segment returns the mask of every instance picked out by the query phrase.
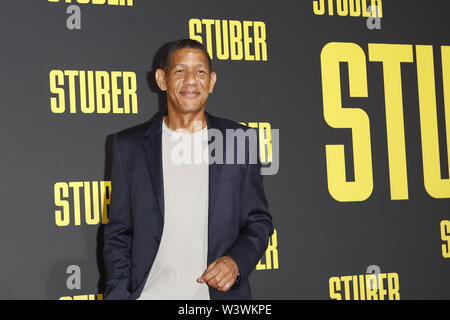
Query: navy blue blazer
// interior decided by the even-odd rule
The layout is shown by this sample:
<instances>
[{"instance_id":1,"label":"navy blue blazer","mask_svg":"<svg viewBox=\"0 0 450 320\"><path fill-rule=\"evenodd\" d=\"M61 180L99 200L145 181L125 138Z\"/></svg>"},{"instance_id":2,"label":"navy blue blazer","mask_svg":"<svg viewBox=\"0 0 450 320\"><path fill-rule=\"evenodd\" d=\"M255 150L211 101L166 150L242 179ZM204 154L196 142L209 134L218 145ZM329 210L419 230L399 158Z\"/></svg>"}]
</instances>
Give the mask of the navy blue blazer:
<instances>
[{"instance_id":1,"label":"navy blue blazer","mask_svg":"<svg viewBox=\"0 0 450 320\"><path fill-rule=\"evenodd\" d=\"M162 116L156 116L153 121L120 131L113 136L112 181L109 220L104 229L104 258L107 275L104 299L135 299L140 296L157 253L163 230L164 218L164 196L162 162ZM268 206L264 191L259 158L256 164L249 163L249 155L247 147L245 164L225 164L227 150L223 151L223 164L210 162L209 169L208 251L207 258L208 265L217 258L228 255L236 261L241 275L240 284L225 292L209 287L210 298L214 300L219 299L251 299L251 293L248 277L267 248L269 238L273 232L272 218L268 211ZM226 144L226 129L234 129L255 130L226 119L219 118L206 113L208 129L215 128L221 130ZM210 138L209 149L212 150Z\"/></svg>"}]
</instances>

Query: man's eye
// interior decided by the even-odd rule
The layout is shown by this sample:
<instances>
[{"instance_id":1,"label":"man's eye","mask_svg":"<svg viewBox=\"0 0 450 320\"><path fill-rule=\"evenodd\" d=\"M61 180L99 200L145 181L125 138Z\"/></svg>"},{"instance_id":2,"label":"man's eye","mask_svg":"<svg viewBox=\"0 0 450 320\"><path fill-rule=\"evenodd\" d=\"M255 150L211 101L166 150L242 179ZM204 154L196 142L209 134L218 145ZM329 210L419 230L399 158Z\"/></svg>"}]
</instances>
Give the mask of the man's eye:
<instances>
[{"instance_id":1,"label":"man's eye","mask_svg":"<svg viewBox=\"0 0 450 320\"><path fill-rule=\"evenodd\" d=\"M177 72L175 73L180 74L184 72L185 71L181 69L175 71Z\"/></svg>"},{"instance_id":2,"label":"man's eye","mask_svg":"<svg viewBox=\"0 0 450 320\"><path fill-rule=\"evenodd\" d=\"M203 70L198 70L197 72L200 74L204 74L206 72Z\"/></svg>"}]
</instances>

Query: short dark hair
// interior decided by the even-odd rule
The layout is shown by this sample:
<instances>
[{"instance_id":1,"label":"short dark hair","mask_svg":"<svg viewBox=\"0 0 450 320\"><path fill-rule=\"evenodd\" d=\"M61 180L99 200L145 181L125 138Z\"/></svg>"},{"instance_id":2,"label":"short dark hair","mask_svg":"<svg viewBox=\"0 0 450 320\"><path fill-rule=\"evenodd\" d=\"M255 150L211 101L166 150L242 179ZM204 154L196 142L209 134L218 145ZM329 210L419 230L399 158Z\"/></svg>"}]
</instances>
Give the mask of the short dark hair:
<instances>
[{"instance_id":1,"label":"short dark hair","mask_svg":"<svg viewBox=\"0 0 450 320\"><path fill-rule=\"evenodd\" d=\"M167 72L170 64L173 53L177 50L186 48L197 49L201 50L205 55L207 57L209 70L211 73L212 69L212 64L210 56L207 50L203 44L198 41L191 39L180 39L167 43L162 47L161 56L159 64L159 68Z\"/></svg>"}]
</instances>

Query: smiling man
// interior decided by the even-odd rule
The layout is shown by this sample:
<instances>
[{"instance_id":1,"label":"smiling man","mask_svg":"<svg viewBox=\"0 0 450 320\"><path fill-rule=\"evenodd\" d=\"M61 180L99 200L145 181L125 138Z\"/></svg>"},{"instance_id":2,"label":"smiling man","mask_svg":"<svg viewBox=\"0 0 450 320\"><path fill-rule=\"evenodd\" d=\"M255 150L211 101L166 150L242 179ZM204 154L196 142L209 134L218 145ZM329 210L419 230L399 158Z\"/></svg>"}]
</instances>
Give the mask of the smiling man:
<instances>
[{"instance_id":1,"label":"smiling man","mask_svg":"<svg viewBox=\"0 0 450 320\"><path fill-rule=\"evenodd\" d=\"M248 277L266 249L269 238L273 231L272 218L268 211L260 171L261 165L259 161L251 162L252 154L257 156L257 136L254 130L225 119L215 117L205 112L206 101L216 85L217 74L213 72L210 57L202 44L189 38L169 43L163 47L161 61L154 75L159 88L167 93L167 113L157 117L149 123L126 129L115 134L113 139L112 190L109 221L104 231L104 256L107 273L105 299L139 299L143 300L162 299L252 299ZM236 135L227 135L228 130L243 132L245 146L244 163L237 161L240 148L234 146ZM224 150L210 147L214 139L224 140ZM207 161L192 161L193 158L202 159ZM233 160L224 164L224 158ZM184 160L180 161L180 149Z\"/></svg>"}]
</instances>

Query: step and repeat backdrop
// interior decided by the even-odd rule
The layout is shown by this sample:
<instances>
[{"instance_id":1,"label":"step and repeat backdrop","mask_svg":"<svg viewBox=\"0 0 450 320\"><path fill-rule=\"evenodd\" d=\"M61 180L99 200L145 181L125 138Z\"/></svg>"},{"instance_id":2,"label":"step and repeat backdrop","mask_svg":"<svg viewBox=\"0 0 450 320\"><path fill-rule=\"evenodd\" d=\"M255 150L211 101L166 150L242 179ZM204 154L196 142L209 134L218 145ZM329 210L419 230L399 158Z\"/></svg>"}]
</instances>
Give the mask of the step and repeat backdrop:
<instances>
[{"instance_id":1,"label":"step and repeat backdrop","mask_svg":"<svg viewBox=\"0 0 450 320\"><path fill-rule=\"evenodd\" d=\"M3 0L0 12L0 139L1 143L0 170L1 218L0 299L71 299L102 300L104 291L103 230L108 221L111 190L111 136L114 132L149 121L165 105L153 79L158 49L167 42L185 37L201 41L207 48L218 76L216 87L207 104L207 112L258 128L262 143L261 158L270 168L263 178L275 229L266 251L250 276L254 299L327 299L350 300L450 299L450 193L449 162L450 140L450 6L447 1L343 0L260 1L104 0Z\"/></svg>"}]
</instances>

